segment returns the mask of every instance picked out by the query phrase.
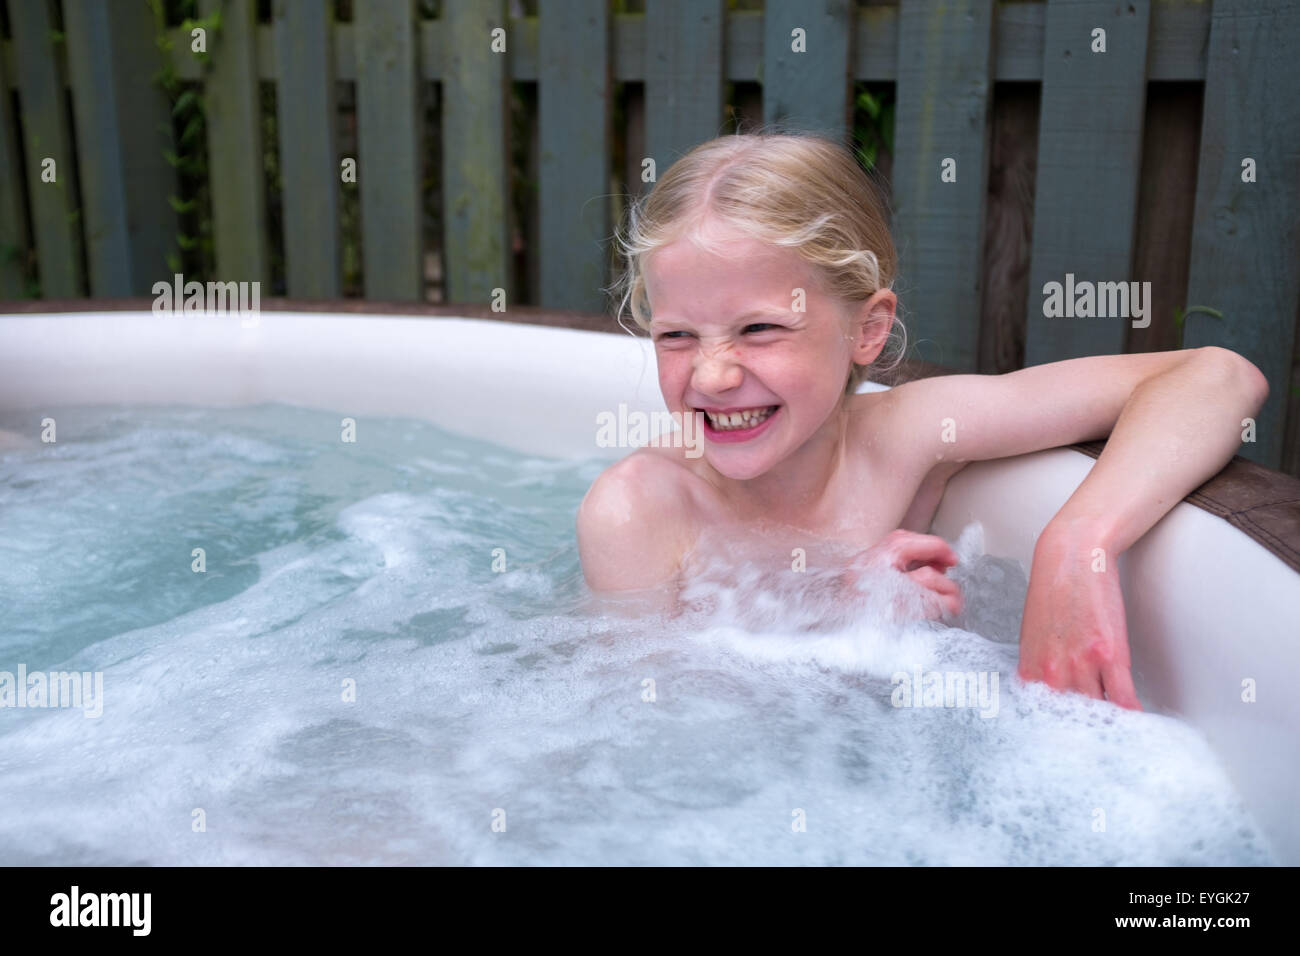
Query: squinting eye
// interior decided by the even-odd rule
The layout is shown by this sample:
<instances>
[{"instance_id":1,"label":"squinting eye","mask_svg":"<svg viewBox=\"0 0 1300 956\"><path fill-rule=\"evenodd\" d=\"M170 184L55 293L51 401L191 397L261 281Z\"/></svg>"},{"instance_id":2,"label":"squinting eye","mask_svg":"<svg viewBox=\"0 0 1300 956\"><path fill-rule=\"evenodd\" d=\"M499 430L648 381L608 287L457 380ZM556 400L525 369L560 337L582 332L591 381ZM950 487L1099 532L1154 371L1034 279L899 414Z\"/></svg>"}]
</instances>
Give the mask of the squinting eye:
<instances>
[{"instance_id":1,"label":"squinting eye","mask_svg":"<svg viewBox=\"0 0 1300 956\"><path fill-rule=\"evenodd\" d=\"M674 330L672 331L667 331L660 334L657 338L661 340L667 338L672 338L672 337L689 335L691 333L681 330Z\"/></svg>"},{"instance_id":2,"label":"squinting eye","mask_svg":"<svg viewBox=\"0 0 1300 956\"><path fill-rule=\"evenodd\" d=\"M779 328L782 326L772 323L755 323L746 326L744 331L748 332L752 330L765 331L769 329Z\"/></svg>"}]
</instances>

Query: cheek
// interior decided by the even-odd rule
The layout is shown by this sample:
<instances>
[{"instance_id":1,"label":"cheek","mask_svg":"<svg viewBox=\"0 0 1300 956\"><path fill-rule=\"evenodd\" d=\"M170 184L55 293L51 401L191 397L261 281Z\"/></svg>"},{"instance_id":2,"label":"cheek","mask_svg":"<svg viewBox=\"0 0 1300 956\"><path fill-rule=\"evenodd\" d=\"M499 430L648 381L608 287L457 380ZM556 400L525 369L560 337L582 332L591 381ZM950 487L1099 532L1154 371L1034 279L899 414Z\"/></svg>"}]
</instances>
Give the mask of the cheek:
<instances>
[{"instance_id":1,"label":"cheek","mask_svg":"<svg viewBox=\"0 0 1300 956\"><path fill-rule=\"evenodd\" d=\"M679 391L684 387L689 379L691 371L691 363L689 355L683 350L658 352L656 356L659 382L662 390L666 392Z\"/></svg>"}]
</instances>

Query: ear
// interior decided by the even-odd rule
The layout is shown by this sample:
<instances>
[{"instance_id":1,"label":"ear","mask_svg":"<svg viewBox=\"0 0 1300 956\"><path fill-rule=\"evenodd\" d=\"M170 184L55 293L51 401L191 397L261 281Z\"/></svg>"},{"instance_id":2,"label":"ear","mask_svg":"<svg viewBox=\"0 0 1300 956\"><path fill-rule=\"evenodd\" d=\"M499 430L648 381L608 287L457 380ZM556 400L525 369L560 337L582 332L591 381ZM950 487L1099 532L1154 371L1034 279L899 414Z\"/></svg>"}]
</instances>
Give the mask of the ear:
<instances>
[{"instance_id":1,"label":"ear","mask_svg":"<svg viewBox=\"0 0 1300 956\"><path fill-rule=\"evenodd\" d=\"M852 341L852 361L858 365L868 365L876 359L882 350L894 323L897 299L895 293L888 289L882 289L860 304L851 308L849 335Z\"/></svg>"}]
</instances>

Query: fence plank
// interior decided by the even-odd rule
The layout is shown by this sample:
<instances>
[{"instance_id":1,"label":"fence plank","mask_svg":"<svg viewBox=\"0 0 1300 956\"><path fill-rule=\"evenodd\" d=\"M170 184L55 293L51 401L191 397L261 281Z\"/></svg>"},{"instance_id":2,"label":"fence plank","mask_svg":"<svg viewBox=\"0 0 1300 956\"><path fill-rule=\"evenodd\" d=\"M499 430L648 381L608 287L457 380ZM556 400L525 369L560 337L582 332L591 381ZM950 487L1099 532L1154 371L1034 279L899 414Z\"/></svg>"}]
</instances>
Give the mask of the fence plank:
<instances>
[{"instance_id":1,"label":"fence plank","mask_svg":"<svg viewBox=\"0 0 1300 956\"><path fill-rule=\"evenodd\" d=\"M1211 5L1201 0L1156 0L1152 7L1151 43L1148 61L1148 80L1203 81ZM1041 0L1015 0L996 4L995 81L1041 82L1043 75L1043 45L1047 4ZM897 79L899 10L897 5L870 5L856 7L851 72L854 81L891 82ZM760 77L764 43L762 10L727 10L725 17L724 81L753 82ZM617 82L645 81L647 13L619 13L614 15L614 77ZM538 17L513 18L508 76L515 82L538 82ZM442 63L431 53L442 49L442 20L430 20L420 23L421 78L432 83L443 81ZM338 23L335 29L336 80L349 81L356 79L352 24ZM258 39L259 76L270 81L275 75L270 28L261 27ZM198 79L199 66L178 48L173 50L173 63L183 79Z\"/></svg>"},{"instance_id":2,"label":"fence plank","mask_svg":"<svg viewBox=\"0 0 1300 956\"><path fill-rule=\"evenodd\" d=\"M851 124L851 41L855 33L855 5L836 0L824 0L811 4L804 0L767 0L764 7L763 70L764 121L818 133L843 141ZM797 41L805 46L801 52L791 49ZM792 35L795 30L803 30L798 40Z\"/></svg>"},{"instance_id":3,"label":"fence plank","mask_svg":"<svg viewBox=\"0 0 1300 956\"><path fill-rule=\"evenodd\" d=\"M172 142L170 111L165 94L152 80L162 62L154 40L156 23L146 4L129 4L112 10L96 0L64 0L69 72L80 157L79 172L91 295L119 297L150 294L153 283L168 276L167 255L174 248L178 220L167 199L176 188L176 175L164 156Z\"/></svg>"},{"instance_id":4,"label":"fence plank","mask_svg":"<svg viewBox=\"0 0 1300 956\"><path fill-rule=\"evenodd\" d=\"M1122 352L1130 319L1120 317L1077 317L1069 286L1085 282L1129 283L1132 277L1136 203L1144 113L1149 3L1142 0L1117 5L1109 0L1078 0L1048 4L1044 58L1035 213L1026 333L1026 365L1033 365L1081 356ZM1045 317L1045 283L1061 283L1069 309L1060 317ZM1105 30L1105 52L1093 52L1094 30Z\"/></svg>"},{"instance_id":5,"label":"fence plank","mask_svg":"<svg viewBox=\"0 0 1300 956\"><path fill-rule=\"evenodd\" d=\"M1265 8L1240 0L1215 0L1205 93L1187 305L1211 307L1223 313L1222 319L1200 312L1186 316L1184 346L1221 345L1245 355L1264 372L1270 383L1270 395L1258 418L1257 442L1243 444L1240 455L1275 468L1281 461L1300 276L1300 99L1295 92L1294 66L1300 58L1300 0L1279 0ZM1245 159L1254 159L1257 182L1243 182Z\"/></svg>"},{"instance_id":6,"label":"fence plank","mask_svg":"<svg viewBox=\"0 0 1300 956\"><path fill-rule=\"evenodd\" d=\"M984 210L988 179L989 125L992 74L993 0L959 0L946 8L905 1L901 8L893 189L893 230L901 264L900 284L915 322L909 331L938 344L937 352L920 356L963 371L976 372L978 359Z\"/></svg>"},{"instance_id":7,"label":"fence plank","mask_svg":"<svg viewBox=\"0 0 1300 956\"><path fill-rule=\"evenodd\" d=\"M74 198L73 178L76 174L70 129L65 108L64 83L57 64L51 0L30 0L10 5L9 11L20 92L28 189L40 272L41 293L44 298L75 297L83 294L80 225ZM42 182L42 162L47 158L55 160L56 182Z\"/></svg>"},{"instance_id":8,"label":"fence plank","mask_svg":"<svg viewBox=\"0 0 1300 956\"><path fill-rule=\"evenodd\" d=\"M374 0L354 7L357 62L357 181L361 195L361 252L367 299L423 300L424 286L421 175L423 157L416 58L416 13L414 0Z\"/></svg>"},{"instance_id":9,"label":"fence plank","mask_svg":"<svg viewBox=\"0 0 1300 956\"><path fill-rule=\"evenodd\" d=\"M222 19L219 31L209 31L208 42L211 63L204 89L206 108L209 170L216 268L220 281L269 281L269 257L256 48L256 3L252 0L202 0L200 7L205 16L220 6ZM184 51L190 50L189 37L184 37Z\"/></svg>"},{"instance_id":10,"label":"fence plank","mask_svg":"<svg viewBox=\"0 0 1300 956\"><path fill-rule=\"evenodd\" d=\"M275 0L274 15L278 79L277 102L279 151L282 180L287 293L296 298L337 298L341 291L339 194L341 186L340 166L336 154L334 80L332 66L332 37L333 3L329 0Z\"/></svg>"},{"instance_id":11,"label":"fence plank","mask_svg":"<svg viewBox=\"0 0 1300 956\"><path fill-rule=\"evenodd\" d=\"M655 163L657 177L662 175L677 158L697 145L723 133L723 45L724 11L722 1L656 0L645 13L645 72L646 146Z\"/></svg>"},{"instance_id":12,"label":"fence plank","mask_svg":"<svg viewBox=\"0 0 1300 956\"><path fill-rule=\"evenodd\" d=\"M3 80L7 73L6 50L0 48L0 300L19 298L25 296L23 260L29 250L21 185L23 181L22 160L18 148L16 118L12 113L8 84Z\"/></svg>"},{"instance_id":13,"label":"fence plank","mask_svg":"<svg viewBox=\"0 0 1300 956\"><path fill-rule=\"evenodd\" d=\"M539 85L541 305L552 308L604 311L607 251L602 244L610 232L609 176L612 93L610 62L611 19L607 0L571 0L548 3L541 15L539 47L541 80Z\"/></svg>"},{"instance_id":14,"label":"fence plank","mask_svg":"<svg viewBox=\"0 0 1300 956\"><path fill-rule=\"evenodd\" d=\"M492 30L510 26L503 0L480 3L444 5L442 129L447 158L444 162L444 251L449 302L490 302L495 288L504 289L508 304L515 300L510 263L510 228L508 128L509 54L492 52ZM507 29L507 41L514 37Z\"/></svg>"}]
</instances>

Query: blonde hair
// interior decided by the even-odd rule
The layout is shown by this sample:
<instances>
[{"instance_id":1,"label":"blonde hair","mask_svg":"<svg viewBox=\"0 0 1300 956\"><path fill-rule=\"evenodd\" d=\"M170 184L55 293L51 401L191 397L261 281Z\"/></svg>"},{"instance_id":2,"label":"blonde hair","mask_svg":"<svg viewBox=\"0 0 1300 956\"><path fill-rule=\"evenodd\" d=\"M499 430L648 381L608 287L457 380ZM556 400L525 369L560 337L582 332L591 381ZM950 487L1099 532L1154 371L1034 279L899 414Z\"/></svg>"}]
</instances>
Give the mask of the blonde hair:
<instances>
[{"instance_id":1,"label":"blonde hair","mask_svg":"<svg viewBox=\"0 0 1300 956\"><path fill-rule=\"evenodd\" d=\"M628 311L637 326L649 333L651 316L642 267L646 255L686 235L703 248L701 225L714 218L753 238L795 251L812 267L825 292L850 305L863 302L882 288L891 288L896 277L897 258L879 191L848 149L827 137L805 133L763 131L722 136L696 146L670 166L649 194L629 204L624 221L615 235L616 250L624 266L620 276L607 291L617 300L616 318L621 326ZM870 373L894 368L900 361L907 342L902 324L896 318L899 346L892 364L852 365L844 391L851 394Z\"/></svg>"}]
</instances>

